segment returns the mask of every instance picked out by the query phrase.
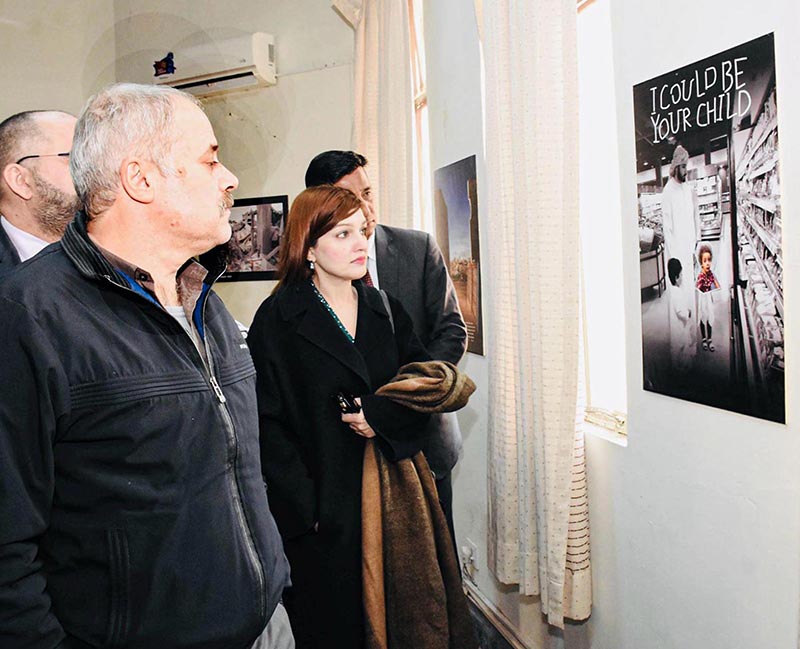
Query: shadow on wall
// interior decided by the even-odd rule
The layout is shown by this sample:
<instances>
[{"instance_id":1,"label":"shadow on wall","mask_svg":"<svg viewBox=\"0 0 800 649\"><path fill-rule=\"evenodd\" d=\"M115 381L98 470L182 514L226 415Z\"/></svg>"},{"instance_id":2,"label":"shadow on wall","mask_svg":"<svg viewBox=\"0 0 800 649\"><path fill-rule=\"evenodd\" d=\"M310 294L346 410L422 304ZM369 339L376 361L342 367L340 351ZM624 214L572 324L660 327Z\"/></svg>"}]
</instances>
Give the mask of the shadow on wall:
<instances>
[{"instance_id":1,"label":"shadow on wall","mask_svg":"<svg viewBox=\"0 0 800 649\"><path fill-rule=\"evenodd\" d=\"M294 112L296 121L299 111L294 111L294 96L288 91L292 83L291 79L282 79L280 93L274 89L242 93L226 97L212 98L204 102L206 112L215 129L219 144L223 163L235 155L236 163L232 171L238 175L241 188L262 188L267 180L276 177L279 165L287 163L286 136L290 129L290 117ZM245 197L241 190L238 195Z\"/></svg>"}]
</instances>

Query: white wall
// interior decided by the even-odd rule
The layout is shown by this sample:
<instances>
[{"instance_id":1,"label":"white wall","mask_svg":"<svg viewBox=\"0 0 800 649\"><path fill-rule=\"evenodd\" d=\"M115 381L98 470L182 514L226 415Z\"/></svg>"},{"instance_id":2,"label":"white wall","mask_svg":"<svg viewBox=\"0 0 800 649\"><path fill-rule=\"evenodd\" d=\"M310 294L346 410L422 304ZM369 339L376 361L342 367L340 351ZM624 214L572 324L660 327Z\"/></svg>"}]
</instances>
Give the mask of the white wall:
<instances>
[{"instance_id":1,"label":"white wall","mask_svg":"<svg viewBox=\"0 0 800 649\"><path fill-rule=\"evenodd\" d=\"M2 50L0 61L0 77L3 81L3 90L0 94L0 121L19 111L50 108L78 113L89 95L114 79L114 57L113 6L105 0L74 0L70 2L47 2L27 0L0 1L0 46Z\"/></svg>"},{"instance_id":2,"label":"white wall","mask_svg":"<svg viewBox=\"0 0 800 649\"><path fill-rule=\"evenodd\" d=\"M242 198L288 193L290 202L304 188L303 177L312 157L325 149L350 148L353 116L353 85L352 81L353 31L332 8L329 0L241 0L231 3L208 0L185 0L166 3L161 0L114 0L117 53L116 70L117 80L150 83L153 73L152 62L189 44L208 43L245 32L264 31L275 35L278 82L274 87L205 100L205 106L220 144L220 159L239 177L240 187L234 196ZM215 289L238 319L249 325L256 309L272 288L274 282L238 282L217 285Z\"/></svg>"},{"instance_id":3,"label":"white wall","mask_svg":"<svg viewBox=\"0 0 800 649\"><path fill-rule=\"evenodd\" d=\"M800 396L796 379L800 337L794 332L800 313L798 302L799 229L792 218L784 218L785 293L787 357L795 371L787 374L787 422L782 426L642 391L641 335L636 230L636 188L632 85L773 31L776 35L781 171L784 179L800 174L800 128L794 116L800 114L800 78L796 73L800 51L796 2L765 0L755 5L739 0L698 2L675 0L669 4L631 0L613 0L612 7L623 215L631 215L624 230L628 389L629 441L626 449L592 437L587 444L596 607L588 625L592 648L601 649L776 649L797 647L800 586L798 499L800 489L800 429L797 418ZM799 199L795 186L786 183L782 200L785 215L793 214Z\"/></svg>"}]
</instances>

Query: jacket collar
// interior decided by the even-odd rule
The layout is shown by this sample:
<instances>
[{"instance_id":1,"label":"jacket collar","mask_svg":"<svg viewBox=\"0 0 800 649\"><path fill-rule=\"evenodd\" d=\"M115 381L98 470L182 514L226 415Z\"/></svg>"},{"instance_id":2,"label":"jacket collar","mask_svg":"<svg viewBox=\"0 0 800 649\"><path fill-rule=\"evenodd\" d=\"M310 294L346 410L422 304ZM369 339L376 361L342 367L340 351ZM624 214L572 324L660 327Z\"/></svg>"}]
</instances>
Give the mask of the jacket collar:
<instances>
[{"instance_id":1,"label":"jacket collar","mask_svg":"<svg viewBox=\"0 0 800 649\"><path fill-rule=\"evenodd\" d=\"M387 339L392 339L389 318L379 291L365 286L360 282L354 283L359 299L359 318L356 344L350 343L344 336L331 316L325 310L314 293L309 282L282 287L276 295L281 317L285 320L301 317L297 327L297 334L331 355L362 378L366 385L371 387L371 382L363 355L377 345L387 343Z\"/></svg>"},{"instance_id":2,"label":"jacket collar","mask_svg":"<svg viewBox=\"0 0 800 649\"><path fill-rule=\"evenodd\" d=\"M61 240L61 244L67 256L76 267L81 274L88 278L97 279L104 278L127 288L130 284L112 265L89 238L87 228L88 219L85 211L80 211L73 220L69 223ZM209 271L204 283L211 284L225 271L225 259L224 246L220 246L204 254L201 258L201 262Z\"/></svg>"},{"instance_id":3,"label":"jacket collar","mask_svg":"<svg viewBox=\"0 0 800 649\"><path fill-rule=\"evenodd\" d=\"M74 264L80 273L87 278L96 279L104 278L127 288L127 283L89 239L86 227L87 217L85 211L80 211L68 225L61 240L61 245L70 261Z\"/></svg>"}]
</instances>

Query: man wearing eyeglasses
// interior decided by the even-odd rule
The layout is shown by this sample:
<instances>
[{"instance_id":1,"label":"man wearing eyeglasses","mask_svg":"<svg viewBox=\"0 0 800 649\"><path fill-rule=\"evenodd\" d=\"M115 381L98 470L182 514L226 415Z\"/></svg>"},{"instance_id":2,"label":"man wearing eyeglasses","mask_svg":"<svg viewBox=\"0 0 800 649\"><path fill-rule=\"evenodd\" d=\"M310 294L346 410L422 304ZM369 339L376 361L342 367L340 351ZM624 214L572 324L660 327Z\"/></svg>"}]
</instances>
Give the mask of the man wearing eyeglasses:
<instances>
[{"instance_id":1,"label":"man wearing eyeglasses","mask_svg":"<svg viewBox=\"0 0 800 649\"><path fill-rule=\"evenodd\" d=\"M69 153L71 149L76 118L66 112L49 111L26 111L12 116L0 123L0 277L18 264L35 255L49 244L60 239L66 226L76 213L79 204L69 171Z\"/></svg>"}]
</instances>

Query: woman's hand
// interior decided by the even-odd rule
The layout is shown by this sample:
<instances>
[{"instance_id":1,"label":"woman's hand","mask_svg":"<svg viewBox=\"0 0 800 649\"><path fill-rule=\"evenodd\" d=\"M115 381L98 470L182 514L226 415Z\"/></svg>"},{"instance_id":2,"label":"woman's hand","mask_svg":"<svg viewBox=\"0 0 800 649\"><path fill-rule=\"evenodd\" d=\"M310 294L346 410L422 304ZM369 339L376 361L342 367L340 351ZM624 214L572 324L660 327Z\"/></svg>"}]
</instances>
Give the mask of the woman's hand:
<instances>
[{"instance_id":1,"label":"woman's hand","mask_svg":"<svg viewBox=\"0 0 800 649\"><path fill-rule=\"evenodd\" d=\"M343 413L341 416L343 422L348 424L355 433L366 438L372 438L377 435L366 420L362 409L357 413ZM355 398L355 402L360 406L361 402L360 398Z\"/></svg>"}]
</instances>

